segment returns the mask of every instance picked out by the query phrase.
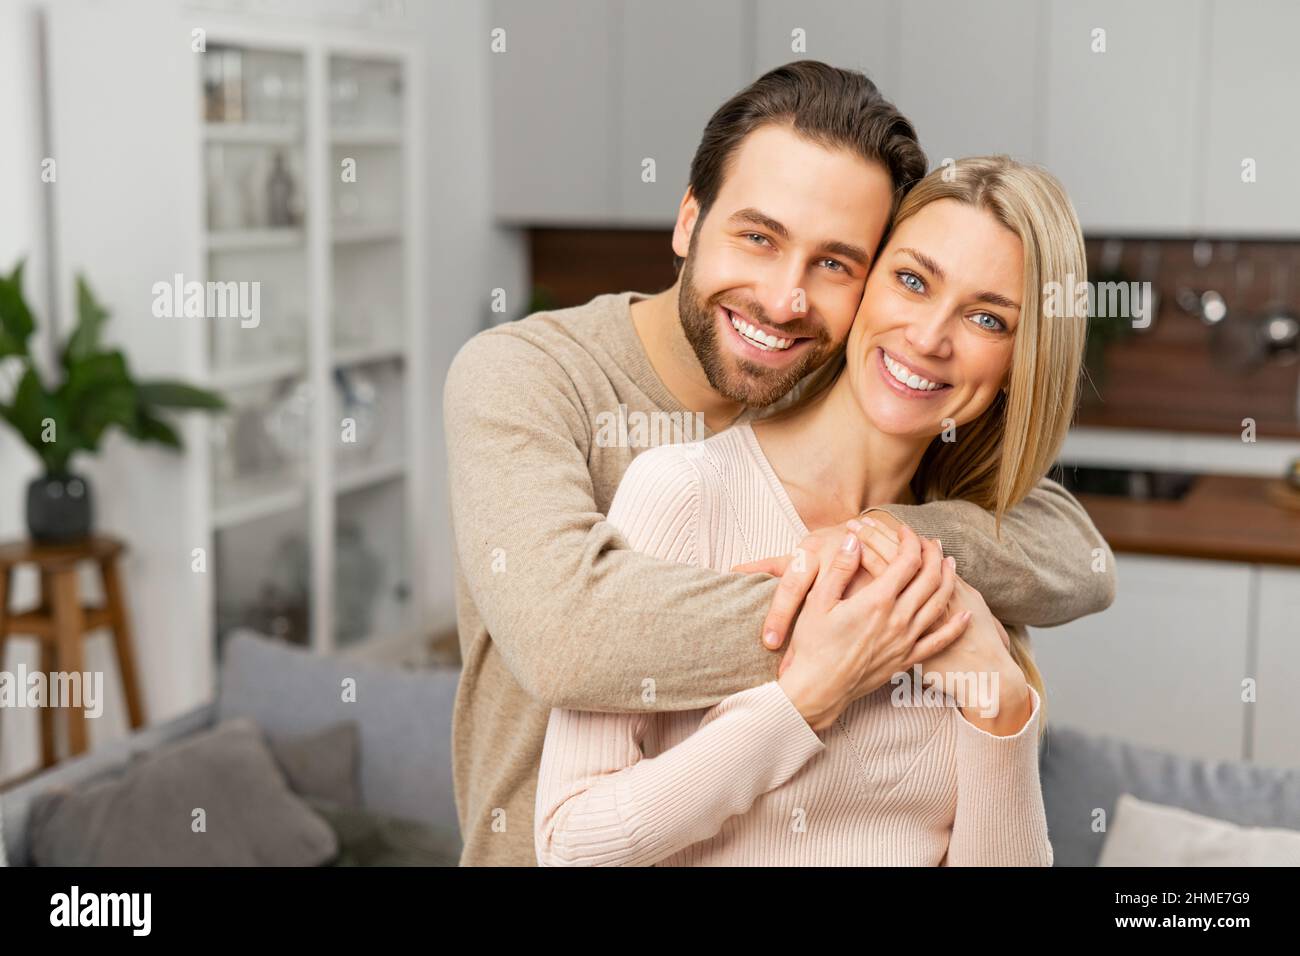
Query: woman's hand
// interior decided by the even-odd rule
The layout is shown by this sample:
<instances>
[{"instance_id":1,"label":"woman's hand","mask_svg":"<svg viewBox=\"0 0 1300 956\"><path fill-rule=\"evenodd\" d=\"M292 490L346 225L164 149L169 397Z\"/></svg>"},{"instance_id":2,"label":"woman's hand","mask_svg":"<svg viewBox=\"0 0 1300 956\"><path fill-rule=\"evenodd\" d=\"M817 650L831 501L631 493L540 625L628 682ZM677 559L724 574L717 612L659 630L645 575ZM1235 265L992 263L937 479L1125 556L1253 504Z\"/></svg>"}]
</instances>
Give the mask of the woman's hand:
<instances>
[{"instance_id":1,"label":"woman's hand","mask_svg":"<svg viewBox=\"0 0 1300 956\"><path fill-rule=\"evenodd\" d=\"M1025 676L1011 655L1009 634L992 614L980 593L958 577L955 582L950 608L952 614L969 613L970 620L962 635L941 651L922 662L921 671L923 683L933 685L953 699L969 722L993 734L1003 736L1018 733L1032 714L1032 699Z\"/></svg>"},{"instance_id":2,"label":"woman's hand","mask_svg":"<svg viewBox=\"0 0 1300 956\"><path fill-rule=\"evenodd\" d=\"M953 561L943 560L936 542L923 541L904 525L894 559L882 565L874 579L846 597L845 590L859 568L862 545L855 533L846 534L839 554L826 573L819 575L806 601L837 626L811 633L799 619L777 682L815 731L830 726L850 701L878 689L896 673L937 654L960 637L971 616L965 609L950 615L948 607L956 579Z\"/></svg>"}]
</instances>

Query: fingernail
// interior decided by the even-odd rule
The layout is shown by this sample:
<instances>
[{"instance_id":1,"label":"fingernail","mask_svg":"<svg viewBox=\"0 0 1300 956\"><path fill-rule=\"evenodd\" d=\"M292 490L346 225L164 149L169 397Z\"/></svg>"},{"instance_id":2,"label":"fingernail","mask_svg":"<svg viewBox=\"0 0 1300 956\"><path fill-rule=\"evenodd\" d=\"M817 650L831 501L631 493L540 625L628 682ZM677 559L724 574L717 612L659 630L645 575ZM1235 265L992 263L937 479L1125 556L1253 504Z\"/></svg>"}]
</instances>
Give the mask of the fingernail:
<instances>
[{"instance_id":1,"label":"fingernail","mask_svg":"<svg viewBox=\"0 0 1300 956\"><path fill-rule=\"evenodd\" d=\"M848 552L853 551L859 543L856 534L848 533L845 538L842 545L842 550Z\"/></svg>"},{"instance_id":2,"label":"fingernail","mask_svg":"<svg viewBox=\"0 0 1300 956\"><path fill-rule=\"evenodd\" d=\"M941 539L936 537L935 542L939 549L941 554L943 553L943 548L942 544Z\"/></svg>"},{"instance_id":3,"label":"fingernail","mask_svg":"<svg viewBox=\"0 0 1300 956\"><path fill-rule=\"evenodd\" d=\"M864 514L860 516L860 521L865 525L869 527L876 527L877 523L872 519L868 516Z\"/></svg>"},{"instance_id":4,"label":"fingernail","mask_svg":"<svg viewBox=\"0 0 1300 956\"><path fill-rule=\"evenodd\" d=\"M861 522L856 519L850 519L846 522L846 526L851 530L855 532L859 531L863 526Z\"/></svg>"},{"instance_id":5,"label":"fingernail","mask_svg":"<svg viewBox=\"0 0 1300 956\"><path fill-rule=\"evenodd\" d=\"M776 632L772 631L768 631L764 635L763 639L765 644L770 647L776 647L778 643L778 638Z\"/></svg>"},{"instance_id":6,"label":"fingernail","mask_svg":"<svg viewBox=\"0 0 1300 956\"><path fill-rule=\"evenodd\" d=\"M944 560L947 565L950 569L955 569L955 558L951 556L947 556Z\"/></svg>"}]
</instances>

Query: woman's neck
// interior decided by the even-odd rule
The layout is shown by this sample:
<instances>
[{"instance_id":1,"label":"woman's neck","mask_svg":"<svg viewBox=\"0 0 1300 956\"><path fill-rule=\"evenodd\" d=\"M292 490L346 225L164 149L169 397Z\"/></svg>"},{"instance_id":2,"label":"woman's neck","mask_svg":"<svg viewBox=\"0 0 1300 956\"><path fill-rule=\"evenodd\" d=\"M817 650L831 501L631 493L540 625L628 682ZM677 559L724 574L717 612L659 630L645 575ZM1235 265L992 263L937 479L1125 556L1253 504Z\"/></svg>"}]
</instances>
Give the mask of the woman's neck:
<instances>
[{"instance_id":1,"label":"woman's neck","mask_svg":"<svg viewBox=\"0 0 1300 956\"><path fill-rule=\"evenodd\" d=\"M931 440L889 435L878 431L858 405L847 375L842 373L826 395L817 401L771 421L756 422L754 428L764 452L809 529L836 525L861 513L866 508L892 503L912 503L910 482Z\"/></svg>"}]
</instances>

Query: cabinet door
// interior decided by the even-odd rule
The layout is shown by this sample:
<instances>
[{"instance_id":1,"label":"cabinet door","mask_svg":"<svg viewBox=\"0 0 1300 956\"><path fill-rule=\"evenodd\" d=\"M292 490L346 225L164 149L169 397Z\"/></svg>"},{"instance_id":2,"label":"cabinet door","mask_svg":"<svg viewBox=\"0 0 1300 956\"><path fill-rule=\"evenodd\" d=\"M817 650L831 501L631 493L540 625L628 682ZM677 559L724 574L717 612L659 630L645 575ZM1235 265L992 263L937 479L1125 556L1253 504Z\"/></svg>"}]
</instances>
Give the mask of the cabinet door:
<instances>
[{"instance_id":1,"label":"cabinet door","mask_svg":"<svg viewBox=\"0 0 1300 956\"><path fill-rule=\"evenodd\" d=\"M878 85L887 98L895 99L898 74L898 36L900 16L900 0L856 0L852 4L839 0L757 0L755 7L755 39L754 67L756 75L788 62L803 59L821 60L835 66L863 71Z\"/></svg>"},{"instance_id":2,"label":"cabinet door","mask_svg":"<svg viewBox=\"0 0 1300 956\"><path fill-rule=\"evenodd\" d=\"M505 29L505 50L488 56L492 92L494 210L499 220L511 222L563 224L612 220L618 200L611 172L615 123L613 54L615 10L610 4L568 0L538 3L533 0L495 0L490 27ZM451 91L435 91L435 95L452 95Z\"/></svg>"},{"instance_id":3,"label":"cabinet door","mask_svg":"<svg viewBox=\"0 0 1300 956\"><path fill-rule=\"evenodd\" d=\"M1118 590L1114 605L1104 612L1059 627L1032 631L1033 650L1046 684L1048 722L1190 756L1229 759L1243 758L1244 706L1241 700L1241 680L1246 674L1251 565L1122 555L1117 558Z\"/></svg>"},{"instance_id":4,"label":"cabinet door","mask_svg":"<svg viewBox=\"0 0 1300 956\"><path fill-rule=\"evenodd\" d=\"M1210 58L1203 68L1209 77L1207 124L1200 148L1204 153L1204 227L1207 232L1294 237L1300 234L1300 125L1295 120L1300 89L1300 60L1295 53L1296 38L1300 33L1300 7L1291 0L1263 0L1247 5L1212 0ZM1243 162L1254 160L1254 182L1243 182Z\"/></svg>"},{"instance_id":5,"label":"cabinet door","mask_svg":"<svg viewBox=\"0 0 1300 956\"><path fill-rule=\"evenodd\" d=\"M1205 4L1160 0L1137 4L1121 0L1097 0L1084 4L1055 0L1048 6L1045 51L1045 164L1067 187L1084 229L1116 233L1166 233L1194 227L1198 194L1196 171L1199 155L1206 146L1196 124L1205 68ZM1104 30L1105 52L1094 52L1097 30ZM1238 19L1253 22L1238 10Z\"/></svg>"},{"instance_id":6,"label":"cabinet door","mask_svg":"<svg viewBox=\"0 0 1300 956\"><path fill-rule=\"evenodd\" d=\"M619 201L619 224L671 225L688 181L689 166L706 123L719 106L747 84L749 54L747 23L744 0L713 0L705 5L687 0L625 0L620 6L618 73L619 106L618 113L619 143L612 172ZM648 180L649 161L653 161L653 182Z\"/></svg>"},{"instance_id":7,"label":"cabinet door","mask_svg":"<svg viewBox=\"0 0 1300 956\"><path fill-rule=\"evenodd\" d=\"M895 102L915 125L932 169L948 158L1003 152L1023 161L1040 159L1042 85L1038 77L1040 24L1045 15L1037 0L994 0L973 5L955 0L912 0L902 10L899 73Z\"/></svg>"},{"instance_id":8,"label":"cabinet door","mask_svg":"<svg viewBox=\"0 0 1300 956\"><path fill-rule=\"evenodd\" d=\"M1261 763L1291 767L1300 766L1300 662L1300 569L1273 567L1260 568L1256 622L1256 647L1254 675L1257 681L1258 700L1252 707L1254 716L1253 758Z\"/></svg>"}]
</instances>

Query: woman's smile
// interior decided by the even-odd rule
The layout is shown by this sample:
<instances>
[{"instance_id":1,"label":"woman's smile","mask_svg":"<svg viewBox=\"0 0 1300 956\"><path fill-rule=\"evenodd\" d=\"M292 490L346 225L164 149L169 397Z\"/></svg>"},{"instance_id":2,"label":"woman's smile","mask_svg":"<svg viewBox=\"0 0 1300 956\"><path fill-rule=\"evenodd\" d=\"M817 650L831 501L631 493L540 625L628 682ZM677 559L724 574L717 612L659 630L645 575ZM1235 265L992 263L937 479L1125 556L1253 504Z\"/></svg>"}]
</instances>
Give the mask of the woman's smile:
<instances>
[{"instance_id":1,"label":"woman's smile","mask_svg":"<svg viewBox=\"0 0 1300 956\"><path fill-rule=\"evenodd\" d=\"M929 373L923 374L913 366L905 364L895 355L881 347L877 347L876 365L887 384L898 394L910 399L922 400L935 399L953 388L952 384L941 380Z\"/></svg>"}]
</instances>

